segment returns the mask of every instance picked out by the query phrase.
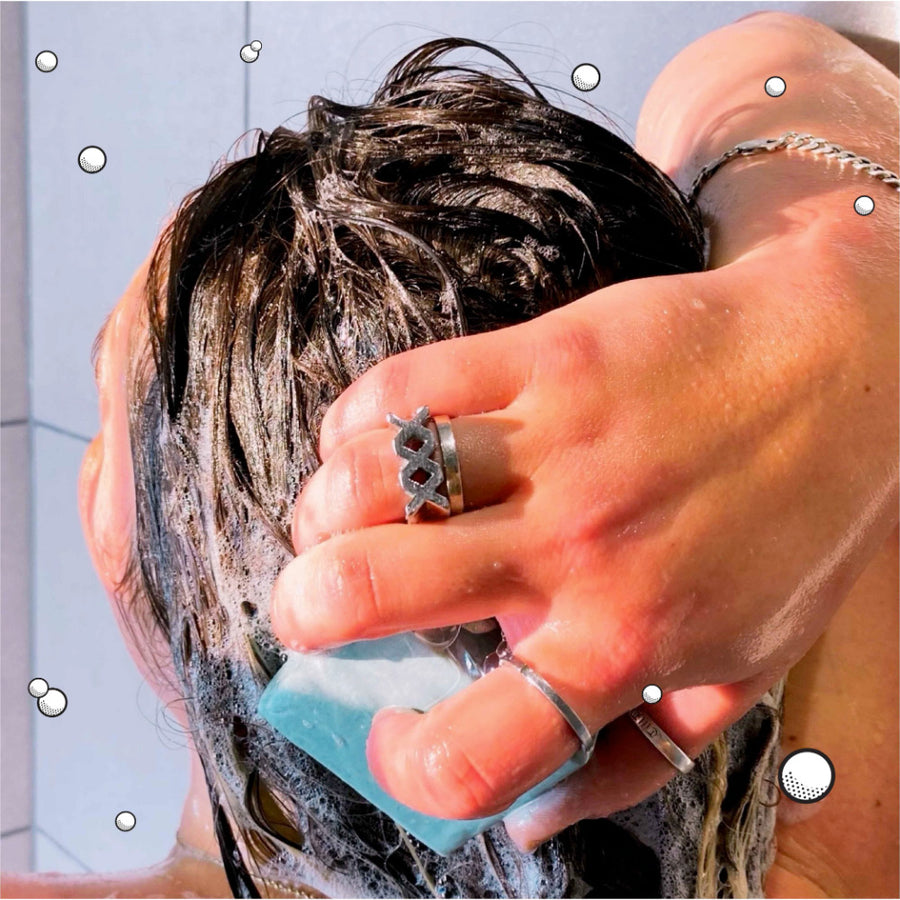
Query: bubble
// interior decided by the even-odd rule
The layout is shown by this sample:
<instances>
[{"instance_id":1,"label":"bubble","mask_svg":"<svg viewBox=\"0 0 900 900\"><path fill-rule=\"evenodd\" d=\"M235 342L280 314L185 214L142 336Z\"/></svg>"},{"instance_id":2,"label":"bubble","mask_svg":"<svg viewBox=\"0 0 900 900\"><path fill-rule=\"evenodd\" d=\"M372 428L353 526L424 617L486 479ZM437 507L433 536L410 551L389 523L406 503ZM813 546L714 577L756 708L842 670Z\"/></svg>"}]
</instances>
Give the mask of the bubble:
<instances>
[{"instance_id":1,"label":"bubble","mask_svg":"<svg viewBox=\"0 0 900 900\"><path fill-rule=\"evenodd\" d=\"M867 195L862 195L854 200L854 209L860 216L866 216L873 212L875 204L871 197Z\"/></svg>"},{"instance_id":2,"label":"bubble","mask_svg":"<svg viewBox=\"0 0 900 900\"><path fill-rule=\"evenodd\" d=\"M772 76L766 80L764 87L766 93L771 97L779 97L785 93L786 85L785 80L778 76Z\"/></svg>"},{"instance_id":3,"label":"bubble","mask_svg":"<svg viewBox=\"0 0 900 900\"><path fill-rule=\"evenodd\" d=\"M136 824L136 817L132 812L125 810L127 811L122 811L116 816L115 821L116 826L120 831L127 832L133 829Z\"/></svg>"},{"instance_id":4,"label":"bubble","mask_svg":"<svg viewBox=\"0 0 900 900\"><path fill-rule=\"evenodd\" d=\"M658 685L650 684L645 686L642 693L643 698L646 703L653 704L659 702L662 696L662 690Z\"/></svg>"},{"instance_id":5,"label":"bubble","mask_svg":"<svg viewBox=\"0 0 900 900\"><path fill-rule=\"evenodd\" d=\"M829 793L833 786L835 775L834 767L831 761L825 754L818 750L806 748L792 752L783 761L779 770L779 781L782 791L795 802L810 803L820 800Z\"/></svg>"},{"instance_id":6,"label":"bubble","mask_svg":"<svg viewBox=\"0 0 900 900\"><path fill-rule=\"evenodd\" d=\"M66 695L62 691L55 688L50 688L45 695L38 699L38 707L41 713L48 717L55 717L61 715L67 707L67 700Z\"/></svg>"},{"instance_id":7,"label":"bubble","mask_svg":"<svg viewBox=\"0 0 900 900\"><path fill-rule=\"evenodd\" d=\"M45 50L37 54L35 60L35 64L39 71L46 73L51 72L58 66L58 57L53 51Z\"/></svg>"},{"instance_id":8,"label":"bubble","mask_svg":"<svg viewBox=\"0 0 900 900\"><path fill-rule=\"evenodd\" d=\"M49 692L49 686L46 680L39 678L33 678L28 685L28 693L34 698L38 699L43 697Z\"/></svg>"},{"instance_id":9,"label":"bubble","mask_svg":"<svg viewBox=\"0 0 900 900\"><path fill-rule=\"evenodd\" d=\"M81 150L78 156L78 163L80 168L85 172L91 174L97 173L105 167L107 161L105 152L99 147L93 146L87 146Z\"/></svg>"},{"instance_id":10,"label":"bubble","mask_svg":"<svg viewBox=\"0 0 900 900\"><path fill-rule=\"evenodd\" d=\"M244 45L240 51L240 58L246 63L250 63L255 62L259 55L259 53L252 49L251 45Z\"/></svg>"},{"instance_id":11,"label":"bubble","mask_svg":"<svg viewBox=\"0 0 900 900\"><path fill-rule=\"evenodd\" d=\"M571 76L573 84L576 88L582 91L589 91L595 89L598 85L601 79L599 70L593 64L587 63L578 65L573 71Z\"/></svg>"},{"instance_id":12,"label":"bubble","mask_svg":"<svg viewBox=\"0 0 900 900\"><path fill-rule=\"evenodd\" d=\"M257 53L262 49L262 43L258 40L253 40L250 44L250 49Z\"/></svg>"}]
</instances>

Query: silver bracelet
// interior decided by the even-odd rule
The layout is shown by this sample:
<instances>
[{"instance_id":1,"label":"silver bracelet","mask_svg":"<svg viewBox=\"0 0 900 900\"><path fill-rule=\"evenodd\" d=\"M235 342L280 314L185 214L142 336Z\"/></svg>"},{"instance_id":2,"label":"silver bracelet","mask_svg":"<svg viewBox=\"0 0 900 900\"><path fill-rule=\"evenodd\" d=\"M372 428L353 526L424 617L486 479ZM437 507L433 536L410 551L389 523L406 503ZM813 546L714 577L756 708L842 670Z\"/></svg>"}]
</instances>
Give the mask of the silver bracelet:
<instances>
[{"instance_id":1,"label":"silver bracelet","mask_svg":"<svg viewBox=\"0 0 900 900\"><path fill-rule=\"evenodd\" d=\"M842 163L849 162L854 168L882 181L900 192L900 177L868 159L824 139L795 132L788 132L777 138L757 139L740 143L701 169L693 183L688 196L688 203L694 204L701 189L706 183L724 164L739 156L748 156L785 149L790 150L808 150L820 155L835 157Z\"/></svg>"}]
</instances>

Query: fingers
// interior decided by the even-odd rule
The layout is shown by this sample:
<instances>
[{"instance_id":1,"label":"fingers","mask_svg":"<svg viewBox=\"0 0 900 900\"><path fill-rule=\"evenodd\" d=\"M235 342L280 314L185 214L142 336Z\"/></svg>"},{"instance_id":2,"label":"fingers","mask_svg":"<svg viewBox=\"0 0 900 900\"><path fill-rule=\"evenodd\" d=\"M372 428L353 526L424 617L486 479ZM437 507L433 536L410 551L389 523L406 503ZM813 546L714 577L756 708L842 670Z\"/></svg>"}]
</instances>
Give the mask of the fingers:
<instances>
[{"instance_id":1,"label":"fingers","mask_svg":"<svg viewBox=\"0 0 900 900\"><path fill-rule=\"evenodd\" d=\"M603 817L635 805L654 793L679 773L625 715L608 725L598 740L594 755L588 764L542 796L512 813L504 820L509 834L522 851L530 851L568 826L582 819ZM658 704L645 704L641 707L689 757L696 758L709 743L746 712L771 685L757 681L728 685L704 685L668 693Z\"/></svg>"},{"instance_id":2,"label":"fingers","mask_svg":"<svg viewBox=\"0 0 900 900\"><path fill-rule=\"evenodd\" d=\"M535 359L536 343L531 337L533 321L492 332L472 335L419 347L381 361L345 390L328 410L322 422L319 445L320 458L326 461L339 445L353 434L383 428L387 412L407 417L424 404L429 405L432 415L444 414L452 417L477 414L507 407L526 386ZM551 313L541 318L544 330L549 327Z\"/></svg>"},{"instance_id":3,"label":"fingers","mask_svg":"<svg viewBox=\"0 0 900 900\"><path fill-rule=\"evenodd\" d=\"M528 558L519 548L522 514L519 503L511 502L448 519L416 525L390 524L342 535L312 547L286 565L275 584L272 596L272 626L279 640L293 649L322 648L361 639L375 638L400 631L419 630L486 618L536 602L538 594L512 560Z\"/></svg>"},{"instance_id":4,"label":"fingers","mask_svg":"<svg viewBox=\"0 0 900 900\"><path fill-rule=\"evenodd\" d=\"M452 819L469 819L494 814L510 806L517 797L557 769L579 749L579 742L570 726L551 702L523 678L515 669L503 666L423 714L386 708L375 717L367 744L367 756L371 772L380 786L398 801L422 813Z\"/></svg>"},{"instance_id":5,"label":"fingers","mask_svg":"<svg viewBox=\"0 0 900 900\"><path fill-rule=\"evenodd\" d=\"M293 548L299 555L307 548L337 533L374 525L404 521L404 511L409 497L399 482L399 474L405 463L394 451L392 440L397 428L385 427L354 436L339 446L306 483L295 506L292 531ZM515 437L522 427L502 412L477 416L463 416L452 420L464 493L465 509L472 509L503 501L527 475L527 450Z\"/></svg>"}]
</instances>

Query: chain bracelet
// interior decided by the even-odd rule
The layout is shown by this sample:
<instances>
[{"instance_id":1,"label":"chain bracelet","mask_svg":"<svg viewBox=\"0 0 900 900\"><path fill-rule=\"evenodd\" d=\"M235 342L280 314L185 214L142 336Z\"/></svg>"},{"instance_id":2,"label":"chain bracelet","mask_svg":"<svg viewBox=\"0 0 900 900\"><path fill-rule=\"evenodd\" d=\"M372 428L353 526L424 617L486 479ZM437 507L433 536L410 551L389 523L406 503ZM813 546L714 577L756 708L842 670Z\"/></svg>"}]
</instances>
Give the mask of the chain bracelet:
<instances>
[{"instance_id":1,"label":"chain bracelet","mask_svg":"<svg viewBox=\"0 0 900 900\"><path fill-rule=\"evenodd\" d=\"M701 189L712 176L726 163L739 156L750 156L784 149L810 151L819 155L837 158L841 163L849 162L854 168L882 181L900 192L900 177L874 162L825 139L795 132L788 132L777 138L757 139L740 143L712 162L702 168L693 183L688 196L688 202L693 205Z\"/></svg>"}]
</instances>

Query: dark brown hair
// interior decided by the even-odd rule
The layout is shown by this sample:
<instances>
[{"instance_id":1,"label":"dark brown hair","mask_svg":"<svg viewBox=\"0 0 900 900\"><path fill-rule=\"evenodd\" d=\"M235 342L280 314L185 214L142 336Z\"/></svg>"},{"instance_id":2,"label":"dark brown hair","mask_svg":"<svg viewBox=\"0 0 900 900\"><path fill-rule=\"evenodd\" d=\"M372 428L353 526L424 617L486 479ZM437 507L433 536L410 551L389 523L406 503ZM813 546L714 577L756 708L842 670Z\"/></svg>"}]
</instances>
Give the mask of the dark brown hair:
<instances>
[{"instance_id":1,"label":"dark brown hair","mask_svg":"<svg viewBox=\"0 0 900 900\"><path fill-rule=\"evenodd\" d=\"M602 891L648 896L658 891L659 866L652 853L609 822L586 822L567 830L532 854L520 854L499 825L446 858L432 853L256 715L256 703L282 658L267 617L270 587L292 555L289 530L294 498L318 464L317 441L323 413L343 389L380 359L418 345L522 322L617 281L703 269L703 236L698 217L672 182L607 128L554 106L501 54L474 42L447 39L426 44L400 61L365 107L311 98L307 128L260 134L253 154L223 165L183 201L154 258L147 287L151 353L132 370L131 430L137 501L135 585L147 602L148 626L168 634L179 685L187 700L192 733L206 771L224 861L235 896L256 896L256 876L302 881L307 864L343 873L370 896L567 896ZM494 52L518 74L503 79L471 65L438 64L445 54L464 45ZM246 860L236 847L234 831L241 833L253 858Z\"/></svg>"}]
</instances>

